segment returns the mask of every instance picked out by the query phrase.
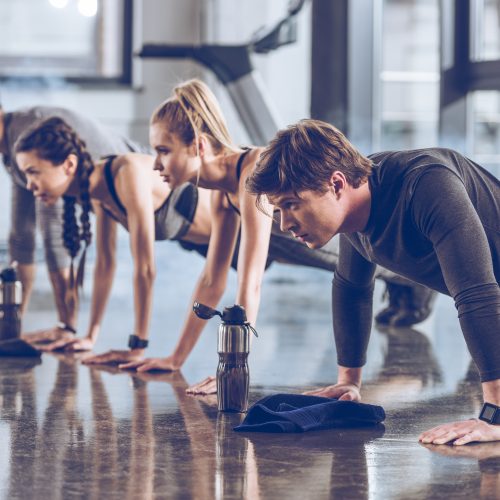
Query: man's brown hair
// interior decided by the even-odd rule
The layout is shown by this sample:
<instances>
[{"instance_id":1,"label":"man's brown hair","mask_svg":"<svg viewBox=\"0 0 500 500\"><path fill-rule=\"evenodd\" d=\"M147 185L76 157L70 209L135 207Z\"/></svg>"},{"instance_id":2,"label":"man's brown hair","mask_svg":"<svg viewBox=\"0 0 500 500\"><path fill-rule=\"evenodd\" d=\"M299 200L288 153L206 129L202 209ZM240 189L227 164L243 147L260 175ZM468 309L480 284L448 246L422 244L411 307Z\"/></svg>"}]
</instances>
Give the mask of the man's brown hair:
<instances>
[{"instance_id":1,"label":"man's brown hair","mask_svg":"<svg viewBox=\"0 0 500 500\"><path fill-rule=\"evenodd\" d=\"M299 193L304 190L311 190L324 193L334 171L339 171L344 174L349 184L356 188L365 182L372 169L372 162L358 151L346 138L340 131L330 124L318 120L306 119L278 132L274 138L262 153L256 167L251 175L246 180L246 190L256 195L258 204L262 195L275 195L287 192Z\"/></svg>"}]
</instances>

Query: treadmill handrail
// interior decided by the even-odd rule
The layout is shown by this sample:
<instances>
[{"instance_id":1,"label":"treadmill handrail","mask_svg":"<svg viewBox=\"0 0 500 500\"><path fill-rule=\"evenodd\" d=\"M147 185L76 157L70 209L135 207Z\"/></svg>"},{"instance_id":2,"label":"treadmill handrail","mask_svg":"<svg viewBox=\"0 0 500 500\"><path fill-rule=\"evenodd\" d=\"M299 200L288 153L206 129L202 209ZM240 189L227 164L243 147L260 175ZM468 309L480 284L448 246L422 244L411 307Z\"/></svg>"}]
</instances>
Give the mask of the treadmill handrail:
<instances>
[{"instance_id":1,"label":"treadmill handrail","mask_svg":"<svg viewBox=\"0 0 500 500\"><path fill-rule=\"evenodd\" d=\"M277 22L273 27L269 28L264 27L259 29L246 44L229 45L215 44L184 45L164 44L145 44L137 55L142 58L191 58L201 63L214 71L219 78L225 83L235 80L251 72L253 68L250 59L250 53L267 53L284 45L293 43L297 40L296 17L307 0L291 0L287 13L285 17Z\"/></svg>"},{"instance_id":2,"label":"treadmill handrail","mask_svg":"<svg viewBox=\"0 0 500 500\"><path fill-rule=\"evenodd\" d=\"M204 65L213 71L224 84L237 80L253 71L253 67L250 59L249 48L247 45L181 45L159 44L145 44L137 55L142 58L179 58L181 59L190 58Z\"/></svg>"}]
</instances>

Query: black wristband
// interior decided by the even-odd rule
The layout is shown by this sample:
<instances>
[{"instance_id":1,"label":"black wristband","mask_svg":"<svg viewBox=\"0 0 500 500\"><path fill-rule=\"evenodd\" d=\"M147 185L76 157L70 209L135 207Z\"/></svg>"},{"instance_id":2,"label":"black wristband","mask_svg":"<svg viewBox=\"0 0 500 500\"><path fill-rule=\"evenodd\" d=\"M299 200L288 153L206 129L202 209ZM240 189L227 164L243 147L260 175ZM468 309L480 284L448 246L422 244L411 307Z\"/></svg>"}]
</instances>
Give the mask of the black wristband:
<instances>
[{"instance_id":1,"label":"black wristband","mask_svg":"<svg viewBox=\"0 0 500 500\"><path fill-rule=\"evenodd\" d=\"M61 330L70 332L71 333L76 334L77 332L77 330L73 327L63 322L59 322L57 325L57 328Z\"/></svg>"},{"instance_id":2,"label":"black wristband","mask_svg":"<svg viewBox=\"0 0 500 500\"><path fill-rule=\"evenodd\" d=\"M141 339L141 338L134 334L133 334L129 336L128 347L131 349L143 349L147 347L149 342L145 339Z\"/></svg>"},{"instance_id":3,"label":"black wristband","mask_svg":"<svg viewBox=\"0 0 500 500\"><path fill-rule=\"evenodd\" d=\"M493 425L500 425L500 407L491 403L485 402L479 415L479 419Z\"/></svg>"}]
</instances>

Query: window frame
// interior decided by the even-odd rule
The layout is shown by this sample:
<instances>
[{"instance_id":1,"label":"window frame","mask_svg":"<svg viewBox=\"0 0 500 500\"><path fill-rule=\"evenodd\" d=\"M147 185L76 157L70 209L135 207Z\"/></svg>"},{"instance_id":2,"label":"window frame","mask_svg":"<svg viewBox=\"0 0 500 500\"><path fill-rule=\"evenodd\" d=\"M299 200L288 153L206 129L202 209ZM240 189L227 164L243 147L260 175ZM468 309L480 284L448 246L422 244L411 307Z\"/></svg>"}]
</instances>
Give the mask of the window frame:
<instances>
[{"instance_id":1,"label":"window frame","mask_svg":"<svg viewBox=\"0 0 500 500\"><path fill-rule=\"evenodd\" d=\"M113 77L99 76L73 76L55 73L41 74L34 73L29 75L8 75L0 71L0 83L14 82L20 86L43 86L48 85L48 81L55 79L61 82L87 87L132 86L133 29L133 0L123 0L123 23L122 27L123 31L121 58L121 73L117 76ZM35 57L37 63L57 66L61 68L68 66L75 60L91 62L86 58L80 58L62 57L58 58L48 57ZM0 55L0 68L8 66L12 67L16 61L22 61L23 56L4 56Z\"/></svg>"}]
</instances>

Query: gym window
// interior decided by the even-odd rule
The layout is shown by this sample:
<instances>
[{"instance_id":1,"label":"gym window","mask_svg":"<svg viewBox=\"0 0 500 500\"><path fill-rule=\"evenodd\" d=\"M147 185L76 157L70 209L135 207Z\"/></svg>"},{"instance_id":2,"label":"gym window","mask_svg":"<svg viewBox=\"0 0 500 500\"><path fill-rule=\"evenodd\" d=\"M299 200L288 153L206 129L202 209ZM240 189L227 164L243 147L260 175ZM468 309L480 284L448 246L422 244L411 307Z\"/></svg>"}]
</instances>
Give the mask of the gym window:
<instances>
[{"instance_id":1,"label":"gym window","mask_svg":"<svg viewBox=\"0 0 500 500\"><path fill-rule=\"evenodd\" d=\"M379 82L379 119L380 127L376 150L402 149L410 149L435 145L438 140L439 80L439 6L437 0L383 0L381 14L380 46L381 48Z\"/></svg>"},{"instance_id":2,"label":"gym window","mask_svg":"<svg viewBox=\"0 0 500 500\"><path fill-rule=\"evenodd\" d=\"M131 80L131 38L132 0L1 0L0 5L0 79L17 81L44 80L55 82L61 80L79 83L110 83L129 84Z\"/></svg>"}]
</instances>

